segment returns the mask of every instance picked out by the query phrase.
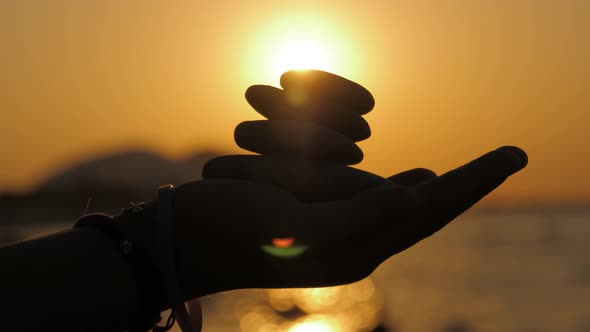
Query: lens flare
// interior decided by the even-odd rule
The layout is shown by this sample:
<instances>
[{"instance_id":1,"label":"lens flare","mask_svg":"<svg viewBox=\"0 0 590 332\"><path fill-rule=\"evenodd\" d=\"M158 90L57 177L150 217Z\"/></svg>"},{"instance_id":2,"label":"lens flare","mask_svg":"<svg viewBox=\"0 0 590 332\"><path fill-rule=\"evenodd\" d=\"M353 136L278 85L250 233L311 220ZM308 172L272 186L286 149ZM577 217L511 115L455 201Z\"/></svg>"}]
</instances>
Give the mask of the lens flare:
<instances>
[{"instance_id":1,"label":"lens flare","mask_svg":"<svg viewBox=\"0 0 590 332\"><path fill-rule=\"evenodd\" d=\"M308 245L295 245L295 238L291 237L285 238L273 238L271 241L272 244L266 244L261 246L261 249L268 254L277 257L285 258L298 256L304 253L308 249Z\"/></svg>"},{"instance_id":2,"label":"lens flare","mask_svg":"<svg viewBox=\"0 0 590 332\"><path fill-rule=\"evenodd\" d=\"M288 248L292 246L295 240L294 238L290 237L288 238L273 238L272 241L271 241L274 246L280 248Z\"/></svg>"}]
</instances>

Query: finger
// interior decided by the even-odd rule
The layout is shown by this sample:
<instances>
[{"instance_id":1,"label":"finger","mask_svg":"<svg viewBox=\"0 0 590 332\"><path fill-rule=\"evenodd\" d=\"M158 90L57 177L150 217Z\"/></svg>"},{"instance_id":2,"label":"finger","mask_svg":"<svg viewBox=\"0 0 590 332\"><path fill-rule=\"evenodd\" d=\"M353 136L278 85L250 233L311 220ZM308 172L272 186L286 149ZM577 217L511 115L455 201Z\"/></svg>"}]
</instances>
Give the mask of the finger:
<instances>
[{"instance_id":1,"label":"finger","mask_svg":"<svg viewBox=\"0 0 590 332\"><path fill-rule=\"evenodd\" d=\"M352 81L334 74L317 70L294 70L285 72L281 77L280 84L287 91L292 91L299 94L302 100L311 99L315 100L320 99L326 99L346 105L355 111L360 114L365 114L372 110L375 102L370 92L362 86Z\"/></svg>"},{"instance_id":2,"label":"finger","mask_svg":"<svg viewBox=\"0 0 590 332\"><path fill-rule=\"evenodd\" d=\"M409 186L414 186L432 179L436 177L436 173L428 169L421 168L414 169L399 173L388 178L389 181L393 183L398 185Z\"/></svg>"},{"instance_id":3,"label":"finger","mask_svg":"<svg viewBox=\"0 0 590 332\"><path fill-rule=\"evenodd\" d=\"M209 161L204 165L202 174L203 178L221 178L241 180L246 180L274 185L291 193L299 200L307 202L315 202L331 200L347 199L352 197L357 193L371 187L386 183L385 179L374 174L342 165L316 162L296 159L253 155L232 155L215 158Z\"/></svg>"},{"instance_id":4,"label":"finger","mask_svg":"<svg viewBox=\"0 0 590 332\"><path fill-rule=\"evenodd\" d=\"M246 92L246 98L250 105L259 113L269 119L274 120L291 120L312 122L335 130L355 141L367 139L371 134L370 128L367 122L363 119L361 115L347 108L347 106L339 103L330 102L324 99L318 100L311 102L300 102L288 92L271 86L261 85L255 85L249 87Z\"/></svg>"},{"instance_id":5,"label":"finger","mask_svg":"<svg viewBox=\"0 0 590 332\"><path fill-rule=\"evenodd\" d=\"M359 147L346 137L334 131L311 123L277 120L269 120L267 121L248 121L240 123L236 128L234 134L235 141L240 147L253 152L271 156L282 156L346 164L357 164L363 159L363 154Z\"/></svg>"},{"instance_id":6,"label":"finger","mask_svg":"<svg viewBox=\"0 0 590 332\"><path fill-rule=\"evenodd\" d=\"M450 221L473 205L505 181L508 177L525 167L529 161L525 152L517 147L505 146L488 153L469 163L417 187L417 193L425 208L431 212L434 218L446 223Z\"/></svg>"}]
</instances>

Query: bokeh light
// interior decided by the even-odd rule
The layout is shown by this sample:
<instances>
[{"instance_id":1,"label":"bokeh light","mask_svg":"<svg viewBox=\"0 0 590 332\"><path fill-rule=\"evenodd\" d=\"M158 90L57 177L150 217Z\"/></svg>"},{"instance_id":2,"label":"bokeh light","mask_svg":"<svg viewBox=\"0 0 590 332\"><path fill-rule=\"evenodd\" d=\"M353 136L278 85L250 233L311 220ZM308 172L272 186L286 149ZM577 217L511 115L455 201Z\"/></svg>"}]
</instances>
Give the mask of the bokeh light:
<instances>
[{"instance_id":1,"label":"bokeh light","mask_svg":"<svg viewBox=\"0 0 590 332\"><path fill-rule=\"evenodd\" d=\"M307 317L300 322L294 324L287 332L339 332L342 330L340 327L338 322L332 318L324 315L311 315L313 316Z\"/></svg>"},{"instance_id":2,"label":"bokeh light","mask_svg":"<svg viewBox=\"0 0 590 332\"><path fill-rule=\"evenodd\" d=\"M244 303L235 309L241 318L241 332L259 332L263 331L294 332L302 331L311 332L345 332L370 331L378 325L382 318L383 301L371 277L352 284L332 287L293 289L265 289L266 299L260 299L256 302ZM257 297L252 295L251 299Z\"/></svg>"}]
</instances>

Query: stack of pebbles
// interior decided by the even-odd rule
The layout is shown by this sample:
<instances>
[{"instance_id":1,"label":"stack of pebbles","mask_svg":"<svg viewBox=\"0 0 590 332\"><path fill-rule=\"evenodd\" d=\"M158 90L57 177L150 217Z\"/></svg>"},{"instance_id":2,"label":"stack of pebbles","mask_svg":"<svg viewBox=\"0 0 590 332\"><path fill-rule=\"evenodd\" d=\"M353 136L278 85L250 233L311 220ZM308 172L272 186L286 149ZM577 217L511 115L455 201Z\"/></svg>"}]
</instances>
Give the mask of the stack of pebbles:
<instances>
[{"instance_id":1,"label":"stack of pebbles","mask_svg":"<svg viewBox=\"0 0 590 332\"><path fill-rule=\"evenodd\" d=\"M374 99L368 90L354 82L330 73L314 70L304 71L289 71L282 75L279 83L283 89L265 85L253 85L246 92L246 99L253 108L269 120L250 121L242 122L236 127L234 135L236 143L244 149L267 156L282 157L298 160L305 160L344 165L353 165L362 161L364 152L354 143L369 138L371 132L368 123L362 116L374 108Z\"/></svg>"}]
</instances>

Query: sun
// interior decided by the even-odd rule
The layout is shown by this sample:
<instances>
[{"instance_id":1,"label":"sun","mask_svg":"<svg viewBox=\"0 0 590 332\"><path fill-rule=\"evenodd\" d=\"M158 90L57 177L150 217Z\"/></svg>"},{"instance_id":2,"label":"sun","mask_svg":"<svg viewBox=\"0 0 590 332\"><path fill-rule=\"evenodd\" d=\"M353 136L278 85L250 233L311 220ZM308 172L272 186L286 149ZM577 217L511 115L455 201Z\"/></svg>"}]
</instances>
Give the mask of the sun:
<instances>
[{"instance_id":1,"label":"sun","mask_svg":"<svg viewBox=\"0 0 590 332\"><path fill-rule=\"evenodd\" d=\"M259 29L247 43L243 66L245 70L245 77L249 83L256 82L260 84L277 84L282 73L292 69L315 69L332 72L347 77L355 77L359 53L354 40L355 34L347 31L346 27L331 20L327 17L314 16L310 14L291 14L262 24Z\"/></svg>"},{"instance_id":2,"label":"sun","mask_svg":"<svg viewBox=\"0 0 590 332\"><path fill-rule=\"evenodd\" d=\"M293 39L289 40L285 40L283 44L278 46L273 68L274 75L278 77L286 71L294 69L315 69L332 72L333 68L331 55L325 47L318 41L310 39Z\"/></svg>"}]
</instances>

